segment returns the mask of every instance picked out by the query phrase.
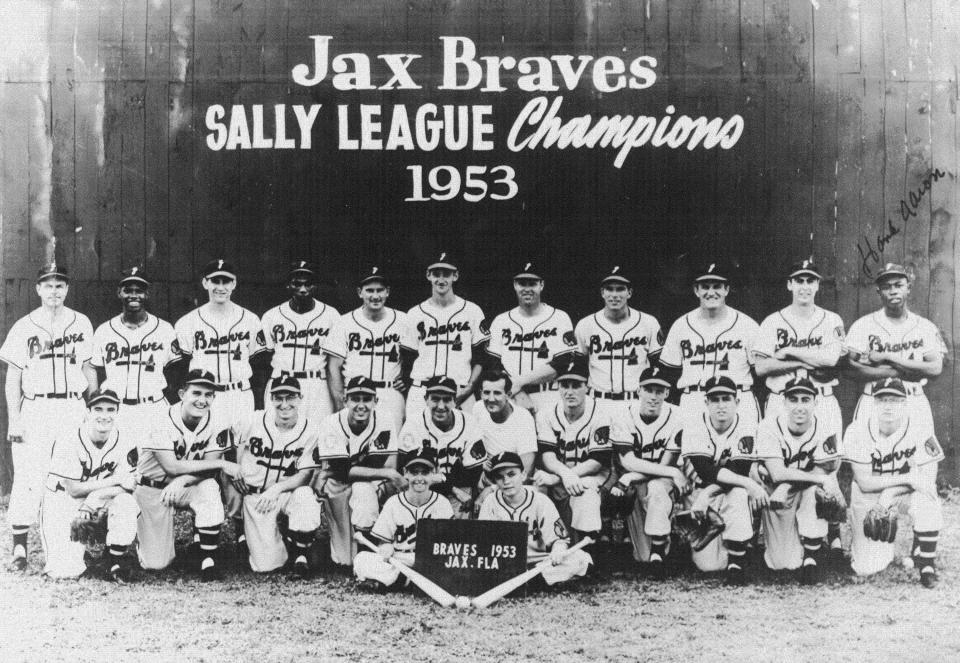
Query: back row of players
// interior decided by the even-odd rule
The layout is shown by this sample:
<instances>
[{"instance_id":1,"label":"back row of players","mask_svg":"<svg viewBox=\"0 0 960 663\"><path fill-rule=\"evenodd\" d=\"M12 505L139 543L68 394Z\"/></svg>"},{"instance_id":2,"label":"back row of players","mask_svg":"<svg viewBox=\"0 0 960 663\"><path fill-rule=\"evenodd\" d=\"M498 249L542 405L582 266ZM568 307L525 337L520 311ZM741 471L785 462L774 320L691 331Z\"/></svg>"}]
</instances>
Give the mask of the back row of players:
<instances>
[{"instance_id":1,"label":"back row of players","mask_svg":"<svg viewBox=\"0 0 960 663\"><path fill-rule=\"evenodd\" d=\"M726 569L734 583L742 579L744 551L754 532L751 510L764 512L767 563L773 568L800 568L811 583L827 524L811 513L812 488L822 485L836 492L836 466L844 456L854 467L852 564L857 573L876 573L892 560L892 546L865 540L858 525L871 504L909 500L915 528L914 554L925 585L936 584L934 556L941 518L935 491L936 466L942 456L922 385L942 371L946 347L934 324L908 310L909 276L901 266L888 263L876 278L882 309L855 322L846 338L840 317L814 304L822 275L809 260L794 266L785 279L793 302L758 324L726 304L730 276L715 263L696 274L692 288L701 305L674 323L664 341L657 319L630 307L631 283L616 267L599 283L605 308L573 325L568 315L541 301L545 279L529 262L513 278L519 306L495 318L488 332L480 308L454 294L458 265L443 255L426 269L432 296L405 314L386 307L390 283L376 267L361 277L357 291L363 305L344 315L314 299L318 273L307 261L293 264L288 279L289 300L259 318L231 301L238 272L224 259L207 264L202 281L210 300L171 326L146 311L150 282L137 267L124 273L117 292L124 311L93 332L88 318L64 305L70 279L61 265L46 265L37 276L41 306L15 324L0 350L8 366L6 393L16 475L7 518L13 530L13 568L26 568L26 535L42 504L48 574L75 575L83 570L82 550L62 537L75 515L110 505L112 527L106 543L121 577L123 553L136 537L141 566L161 569L173 561L173 507L193 509L203 576L217 577L216 553L225 512L235 518L254 571L272 570L288 561L275 521L280 510L288 514L293 549L308 547L321 518L317 498L325 499L331 516L331 557L343 565L355 559L351 528L375 533L383 541L382 557L410 548L423 501L438 495L461 518L500 504L499 517L527 520L535 510L541 527L531 527L531 548L542 553L566 547L568 525L578 537L599 531L601 495L626 493L635 502L628 524L637 560L659 564L668 552L671 514L678 500L699 516L712 504L728 523L721 540L693 558L702 570ZM834 392L840 367L864 385L854 422L841 445L842 423ZM752 390L754 371L770 389L764 422ZM541 525L557 510L540 493L550 494L565 513L553 528ZM557 564L581 573L587 564L580 555L568 564L555 552ZM379 523L390 513L406 513L414 522ZM384 571L361 565L358 574L369 579ZM411 481L414 472L429 466L429 481ZM294 568L305 574L306 554L296 554ZM678 408L664 401L673 388L680 394ZM223 496L214 475L225 476Z\"/></svg>"}]
</instances>

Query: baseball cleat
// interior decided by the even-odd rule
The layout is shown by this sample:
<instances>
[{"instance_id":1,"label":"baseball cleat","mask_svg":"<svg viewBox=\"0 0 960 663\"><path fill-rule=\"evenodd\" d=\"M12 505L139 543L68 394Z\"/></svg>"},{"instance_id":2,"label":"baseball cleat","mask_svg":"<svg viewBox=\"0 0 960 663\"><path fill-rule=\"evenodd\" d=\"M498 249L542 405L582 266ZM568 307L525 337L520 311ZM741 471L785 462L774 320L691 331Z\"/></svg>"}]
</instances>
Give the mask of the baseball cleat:
<instances>
[{"instance_id":1,"label":"baseball cleat","mask_svg":"<svg viewBox=\"0 0 960 663\"><path fill-rule=\"evenodd\" d=\"M27 558L23 556L17 556L12 559L8 566L8 570L16 572L25 572L28 566Z\"/></svg>"},{"instance_id":2,"label":"baseball cleat","mask_svg":"<svg viewBox=\"0 0 960 663\"><path fill-rule=\"evenodd\" d=\"M119 563L116 563L111 566L108 573L108 579L118 584L126 584L130 582L132 578L132 576L130 568Z\"/></svg>"},{"instance_id":3,"label":"baseball cleat","mask_svg":"<svg viewBox=\"0 0 960 663\"><path fill-rule=\"evenodd\" d=\"M204 582L219 581L223 580L223 573L216 564L203 568L200 570L200 579Z\"/></svg>"},{"instance_id":4,"label":"baseball cleat","mask_svg":"<svg viewBox=\"0 0 960 663\"><path fill-rule=\"evenodd\" d=\"M920 576L920 582L922 586L929 589L934 589L937 585L939 580L938 575L935 571L928 571L926 572L922 572Z\"/></svg>"},{"instance_id":5,"label":"baseball cleat","mask_svg":"<svg viewBox=\"0 0 960 663\"><path fill-rule=\"evenodd\" d=\"M747 582L747 577L743 569L738 567L733 567L727 569L724 579L724 585L734 587L744 586Z\"/></svg>"},{"instance_id":6,"label":"baseball cleat","mask_svg":"<svg viewBox=\"0 0 960 663\"><path fill-rule=\"evenodd\" d=\"M803 565L801 569L800 582L801 584L807 586L817 585L820 581L820 570L817 564Z\"/></svg>"},{"instance_id":7,"label":"baseball cleat","mask_svg":"<svg viewBox=\"0 0 960 663\"><path fill-rule=\"evenodd\" d=\"M291 570L290 577L291 580L306 580L310 578L311 572L308 564L304 556L300 556L294 563Z\"/></svg>"},{"instance_id":8,"label":"baseball cleat","mask_svg":"<svg viewBox=\"0 0 960 663\"><path fill-rule=\"evenodd\" d=\"M249 557L249 549L246 540L242 540L244 541L239 541L235 544L234 551L235 556L237 559L246 561Z\"/></svg>"}]
</instances>

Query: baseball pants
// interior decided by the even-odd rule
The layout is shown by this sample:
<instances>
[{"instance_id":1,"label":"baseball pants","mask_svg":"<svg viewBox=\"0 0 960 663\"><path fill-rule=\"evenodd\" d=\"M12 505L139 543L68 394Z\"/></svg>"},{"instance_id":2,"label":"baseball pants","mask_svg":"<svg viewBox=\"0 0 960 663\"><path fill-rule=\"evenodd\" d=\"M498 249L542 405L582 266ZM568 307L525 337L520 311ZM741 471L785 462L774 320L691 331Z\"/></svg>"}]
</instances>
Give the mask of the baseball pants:
<instances>
[{"instance_id":1,"label":"baseball pants","mask_svg":"<svg viewBox=\"0 0 960 663\"><path fill-rule=\"evenodd\" d=\"M728 558L723 541L747 542L753 535L752 516L747 491L739 487L732 487L725 492L715 496L710 501L710 506L719 513L725 524L724 532L702 550L698 552L693 551L691 555L694 563L700 571L710 572L726 569ZM696 489L687 499L687 509L691 506L700 492Z\"/></svg>"},{"instance_id":2,"label":"baseball pants","mask_svg":"<svg viewBox=\"0 0 960 663\"><path fill-rule=\"evenodd\" d=\"M140 508L140 517L137 524L138 556L142 569L164 569L175 559L174 508L187 508L194 512L196 529L221 527L225 519L224 506L221 500L220 487L215 479L209 478L186 488L183 498L174 505L168 506L161 502L162 489L140 485L135 489L134 495Z\"/></svg>"},{"instance_id":3,"label":"baseball pants","mask_svg":"<svg viewBox=\"0 0 960 663\"><path fill-rule=\"evenodd\" d=\"M425 387L421 386L411 386L406 396L405 413L405 421L417 416L423 411L426 406L425 395ZM458 408L466 412L471 412L476 400L472 394ZM463 384L458 386L463 389Z\"/></svg>"},{"instance_id":4,"label":"baseball pants","mask_svg":"<svg viewBox=\"0 0 960 663\"><path fill-rule=\"evenodd\" d=\"M354 530L366 531L372 528L379 514L382 503L394 492L391 483L385 480L344 483L332 478L325 480L321 494L327 498L330 514L330 539L331 559L334 563L342 565L351 565L358 549L352 537Z\"/></svg>"},{"instance_id":5,"label":"baseball pants","mask_svg":"<svg viewBox=\"0 0 960 663\"><path fill-rule=\"evenodd\" d=\"M631 397L623 400L616 400L603 398L598 396L594 396L596 403L618 421L621 420L628 420L629 412L629 404L631 400L635 400Z\"/></svg>"},{"instance_id":6,"label":"baseball pants","mask_svg":"<svg viewBox=\"0 0 960 663\"><path fill-rule=\"evenodd\" d=\"M233 423L243 421L244 413L252 413L254 409L254 399L252 389L248 386L244 389L234 389L223 391L217 391L210 408L211 414L222 413L227 416L226 421Z\"/></svg>"},{"instance_id":7,"label":"baseball pants","mask_svg":"<svg viewBox=\"0 0 960 663\"><path fill-rule=\"evenodd\" d=\"M117 427L121 434L133 435L138 448L142 448L147 441L155 425L167 412L170 405L164 398L157 401L132 405L120 405L117 416Z\"/></svg>"},{"instance_id":8,"label":"baseball pants","mask_svg":"<svg viewBox=\"0 0 960 663\"><path fill-rule=\"evenodd\" d=\"M12 525L28 526L37 521L41 501L44 496L46 479L54 442L59 433L78 428L84 419L85 408L83 399L53 399L37 398L22 400L20 417L24 432L23 441L11 445L14 474L7 515L7 522Z\"/></svg>"},{"instance_id":9,"label":"baseball pants","mask_svg":"<svg viewBox=\"0 0 960 663\"><path fill-rule=\"evenodd\" d=\"M682 413L685 417L697 417L706 411L706 401L703 392L695 391L681 395L679 406ZM760 419L760 409L756 398L752 391L740 391L738 395L739 401L737 412L744 420L759 423Z\"/></svg>"},{"instance_id":10,"label":"baseball pants","mask_svg":"<svg viewBox=\"0 0 960 663\"><path fill-rule=\"evenodd\" d=\"M304 378L299 380L303 399L300 411L301 415L306 416L311 422L319 422L335 412L326 378ZM264 401L265 405L270 405L270 390L273 379L268 382L264 395Z\"/></svg>"},{"instance_id":11,"label":"baseball pants","mask_svg":"<svg viewBox=\"0 0 960 663\"><path fill-rule=\"evenodd\" d=\"M375 580L386 586L392 586L398 579L401 573L377 553L366 551L359 551L353 562L354 572L359 581L370 579ZM409 567L414 565L415 552L411 551L395 552L392 558Z\"/></svg>"},{"instance_id":12,"label":"baseball pants","mask_svg":"<svg viewBox=\"0 0 960 663\"><path fill-rule=\"evenodd\" d=\"M304 486L283 494L278 500L276 507L267 513L260 513L256 508L260 495L247 495L243 497L243 514L244 530L249 551L249 562L252 570L256 572L269 572L284 566L288 559L288 552L278 526L278 515L282 513L288 515L288 527L291 532L311 533L318 529L322 522L322 506L311 488Z\"/></svg>"},{"instance_id":13,"label":"baseball pants","mask_svg":"<svg viewBox=\"0 0 960 663\"><path fill-rule=\"evenodd\" d=\"M904 413L910 417L912 426L918 424L926 424L931 432L935 429L929 402L923 391L915 394L907 394ZM875 407L875 401L873 395L861 394L852 419L858 421L865 420L870 417Z\"/></svg>"},{"instance_id":14,"label":"baseball pants","mask_svg":"<svg viewBox=\"0 0 960 663\"><path fill-rule=\"evenodd\" d=\"M405 410L405 400L403 394L391 387L381 387L377 389L377 411L388 414L399 430L404 421Z\"/></svg>"},{"instance_id":15,"label":"baseball pants","mask_svg":"<svg viewBox=\"0 0 960 663\"><path fill-rule=\"evenodd\" d=\"M670 536L672 525L671 518L674 504L673 497L673 481L668 478L653 478L645 482L634 484L631 489L635 492L633 506L626 520L628 530L633 549L634 560L641 562L649 562L652 545L651 537Z\"/></svg>"},{"instance_id":16,"label":"baseball pants","mask_svg":"<svg viewBox=\"0 0 960 663\"><path fill-rule=\"evenodd\" d=\"M818 396L815 413L818 419L826 425L828 431L836 436L838 446L842 439L843 433L842 415L839 404L835 396ZM784 398L782 394L771 393L768 397L765 408L764 418L774 418L785 414Z\"/></svg>"},{"instance_id":17,"label":"baseball pants","mask_svg":"<svg viewBox=\"0 0 960 663\"><path fill-rule=\"evenodd\" d=\"M45 490L41 508L40 531L46 562L43 573L52 578L77 578L87 569L83 558L86 547L84 543L70 541L71 525L85 499L74 498L64 491ZM139 508L133 496L126 492L98 501L89 497L85 501L95 510L107 508L107 527L106 546L127 546L133 543L136 537Z\"/></svg>"},{"instance_id":18,"label":"baseball pants","mask_svg":"<svg viewBox=\"0 0 960 663\"><path fill-rule=\"evenodd\" d=\"M871 540L863 533L863 522L867 513L878 501L881 493L862 493L855 481L851 487L850 523L852 528L851 565L856 575L869 575L882 571L893 561L896 544ZM912 492L893 499L891 507L901 513L905 511L910 518L915 532L940 531L943 527L942 508L939 499L925 493ZM935 496L935 487L931 486L929 491Z\"/></svg>"},{"instance_id":19,"label":"baseball pants","mask_svg":"<svg viewBox=\"0 0 960 663\"><path fill-rule=\"evenodd\" d=\"M597 532L601 530L602 524L600 509L601 503L600 487L606 479L606 475L593 475L581 478L587 489L579 496L569 495L561 483L551 486L544 486L539 489L546 494L557 504L560 511L560 505L565 502L569 504L571 519L569 525L572 529L584 532Z\"/></svg>"},{"instance_id":20,"label":"baseball pants","mask_svg":"<svg viewBox=\"0 0 960 663\"><path fill-rule=\"evenodd\" d=\"M536 412L548 411L559 403L559 391L555 386L552 390L538 391L528 394L534 406Z\"/></svg>"},{"instance_id":21,"label":"baseball pants","mask_svg":"<svg viewBox=\"0 0 960 663\"><path fill-rule=\"evenodd\" d=\"M581 549L569 553L559 565L546 564L541 574L547 585L552 585L568 581L575 577L584 577L593 561L590 554ZM528 549L527 556L528 566L533 566L549 558L549 553Z\"/></svg>"},{"instance_id":22,"label":"baseball pants","mask_svg":"<svg viewBox=\"0 0 960 663\"><path fill-rule=\"evenodd\" d=\"M784 507L776 510L769 508L763 509L761 516L766 547L764 558L766 565L773 570L793 570L801 567L804 555L802 538L821 539L828 534L828 522L816 516L816 485L792 487L788 494ZM768 494L772 494L777 487L764 484Z\"/></svg>"}]
</instances>

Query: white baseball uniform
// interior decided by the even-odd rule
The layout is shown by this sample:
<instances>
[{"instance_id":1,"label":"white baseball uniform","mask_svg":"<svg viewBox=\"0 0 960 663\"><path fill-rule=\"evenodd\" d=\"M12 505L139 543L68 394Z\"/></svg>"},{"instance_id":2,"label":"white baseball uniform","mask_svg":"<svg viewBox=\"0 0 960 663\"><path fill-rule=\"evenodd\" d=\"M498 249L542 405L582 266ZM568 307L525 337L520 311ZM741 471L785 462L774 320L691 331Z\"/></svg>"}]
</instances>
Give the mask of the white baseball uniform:
<instances>
[{"instance_id":1,"label":"white baseball uniform","mask_svg":"<svg viewBox=\"0 0 960 663\"><path fill-rule=\"evenodd\" d=\"M85 409L82 395L89 385L82 371L82 364L91 358L93 333L92 326L87 316L63 306L56 320L51 321L45 309L38 308L16 322L10 330L0 350L0 360L21 371L21 402L19 419L23 433L23 442L11 445L14 475L6 521L13 526L28 526L36 522L54 439L62 431L75 429L83 419Z\"/></svg>"},{"instance_id":2,"label":"white baseball uniform","mask_svg":"<svg viewBox=\"0 0 960 663\"><path fill-rule=\"evenodd\" d=\"M387 307L380 321L371 321L364 315L362 307L343 315L332 329L323 351L343 360L344 383L357 376L367 377L377 385L378 411L387 414L397 424L404 420L405 404L403 395L393 388L393 383L401 374L401 347L413 351L418 349L417 340L406 314Z\"/></svg>"},{"instance_id":3,"label":"white baseball uniform","mask_svg":"<svg viewBox=\"0 0 960 663\"><path fill-rule=\"evenodd\" d=\"M61 433L55 441L41 509L41 536L46 558L44 573L55 578L79 577L86 569L84 558L85 544L70 540L71 524L82 505L92 512L107 509L107 529L106 546L127 546L132 544L136 536L139 509L132 495L125 492L109 497L98 497L96 490L85 498L72 498L60 481L66 479L80 482L133 475L137 464L137 446L133 437L114 430L100 448L91 441L85 427L81 426L78 430Z\"/></svg>"},{"instance_id":4,"label":"white baseball uniform","mask_svg":"<svg viewBox=\"0 0 960 663\"><path fill-rule=\"evenodd\" d=\"M751 371L754 351L759 333L759 327L753 319L738 310L728 307L724 318L710 322L701 319L699 308L675 320L669 331L659 360L663 366L683 369L676 385L682 392L680 406L685 415L695 417L706 410L704 394L699 390L709 378L722 374L732 379L740 390L738 412L741 418L759 422L760 414L759 407L751 389L753 382Z\"/></svg>"},{"instance_id":5,"label":"white baseball uniform","mask_svg":"<svg viewBox=\"0 0 960 663\"><path fill-rule=\"evenodd\" d=\"M412 385L407 395L405 419L409 419L419 413L425 405L425 391L424 382L431 377L443 375L454 380L460 389L467 385L471 377L474 351L489 341L489 333L486 328L484 316L480 306L456 296L454 302L447 307L439 307L429 299L410 309L407 314L410 324L416 331L419 342L419 354L413 365L411 372ZM463 404L467 407L473 397Z\"/></svg>"},{"instance_id":6,"label":"white baseball uniform","mask_svg":"<svg viewBox=\"0 0 960 663\"><path fill-rule=\"evenodd\" d=\"M265 312L261 321L266 349L272 351L272 378L291 376L299 380L303 399L301 413L317 423L335 411L326 378L326 358L322 348L329 338L330 331L340 318L339 312L334 308L316 300L313 309L304 313L296 313L287 301ZM265 402L269 402L269 383L266 389Z\"/></svg>"},{"instance_id":7,"label":"white baseball uniform","mask_svg":"<svg viewBox=\"0 0 960 663\"><path fill-rule=\"evenodd\" d=\"M497 315L490 328L490 341L487 352L499 359L506 372L514 379L542 368L559 356L573 352L577 346L572 323L568 314L545 303L537 316L525 316L521 307ZM538 390L529 395L537 410L550 408L558 402L557 386L554 381L530 388Z\"/></svg>"},{"instance_id":8,"label":"white baseball uniform","mask_svg":"<svg viewBox=\"0 0 960 663\"><path fill-rule=\"evenodd\" d=\"M606 318L603 309L577 322L575 333L580 352L589 357L589 385L592 397L605 401L622 401L637 398L640 374L650 365L650 356L656 357L662 347L662 333L658 319L648 314L630 308L627 318L615 323Z\"/></svg>"}]
</instances>

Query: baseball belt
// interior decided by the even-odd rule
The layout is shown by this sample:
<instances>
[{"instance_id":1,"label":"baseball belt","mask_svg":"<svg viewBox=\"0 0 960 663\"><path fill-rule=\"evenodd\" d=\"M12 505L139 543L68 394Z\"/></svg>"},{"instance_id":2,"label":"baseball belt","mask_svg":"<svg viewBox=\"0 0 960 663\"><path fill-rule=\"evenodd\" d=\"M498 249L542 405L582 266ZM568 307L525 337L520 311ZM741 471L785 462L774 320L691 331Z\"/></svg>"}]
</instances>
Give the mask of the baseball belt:
<instances>
[{"instance_id":1,"label":"baseball belt","mask_svg":"<svg viewBox=\"0 0 960 663\"><path fill-rule=\"evenodd\" d=\"M317 378L324 379L326 376L324 371L319 370L317 371L281 371L279 375L274 377L292 377L298 379L304 379Z\"/></svg>"},{"instance_id":2,"label":"baseball belt","mask_svg":"<svg viewBox=\"0 0 960 663\"><path fill-rule=\"evenodd\" d=\"M631 400L639 398L639 392L635 391L617 392L606 392L591 390L591 395L595 398L618 401L625 400Z\"/></svg>"},{"instance_id":3,"label":"baseball belt","mask_svg":"<svg viewBox=\"0 0 960 663\"><path fill-rule=\"evenodd\" d=\"M425 387L426 383L425 381L413 380L411 382L411 386L416 387ZM457 387L462 389L466 387L466 385L457 385L459 386Z\"/></svg>"},{"instance_id":4,"label":"baseball belt","mask_svg":"<svg viewBox=\"0 0 960 663\"><path fill-rule=\"evenodd\" d=\"M691 385L682 389L682 393L685 394L696 392L705 391L704 385ZM752 390L752 385L737 385L738 390L746 392Z\"/></svg>"},{"instance_id":5,"label":"baseball belt","mask_svg":"<svg viewBox=\"0 0 960 663\"><path fill-rule=\"evenodd\" d=\"M528 394L545 392L558 390L558 386L554 381L549 383L544 383L532 385L526 385L521 389Z\"/></svg>"},{"instance_id":6,"label":"baseball belt","mask_svg":"<svg viewBox=\"0 0 960 663\"><path fill-rule=\"evenodd\" d=\"M824 397L828 397L833 395L833 389L832 385L815 385L820 395ZM782 392L771 392L776 395L781 395L784 393Z\"/></svg>"},{"instance_id":7,"label":"baseball belt","mask_svg":"<svg viewBox=\"0 0 960 663\"><path fill-rule=\"evenodd\" d=\"M136 398L126 398L122 399L122 405L137 405L145 403L149 403L158 402L162 400L163 396L158 397L150 396L152 397Z\"/></svg>"},{"instance_id":8,"label":"baseball belt","mask_svg":"<svg viewBox=\"0 0 960 663\"><path fill-rule=\"evenodd\" d=\"M220 384L215 385L214 390L220 392L236 390L245 390L249 388L248 382L244 380L232 383Z\"/></svg>"},{"instance_id":9,"label":"baseball belt","mask_svg":"<svg viewBox=\"0 0 960 663\"><path fill-rule=\"evenodd\" d=\"M82 398L82 392L50 392L52 393L36 394L32 398L55 399L78 399Z\"/></svg>"},{"instance_id":10,"label":"baseball belt","mask_svg":"<svg viewBox=\"0 0 960 663\"><path fill-rule=\"evenodd\" d=\"M903 384L906 394L912 396L923 395L924 393L922 385L918 383L911 383L903 382ZM868 396L872 395L872 384L868 384L864 387L863 394Z\"/></svg>"},{"instance_id":11,"label":"baseball belt","mask_svg":"<svg viewBox=\"0 0 960 663\"><path fill-rule=\"evenodd\" d=\"M387 388L392 387L392 382L380 381L371 381L372 385L376 388Z\"/></svg>"},{"instance_id":12,"label":"baseball belt","mask_svg":"<svg viewBox=\"0 0 960 663\"><path fill-rule=\"evenodd\" d=\"M139 485L152 488L161 489L165 488L169 483L165 481L153 480L145 477L141 477L137 480Z\"/></svg>"}]
</instances>

